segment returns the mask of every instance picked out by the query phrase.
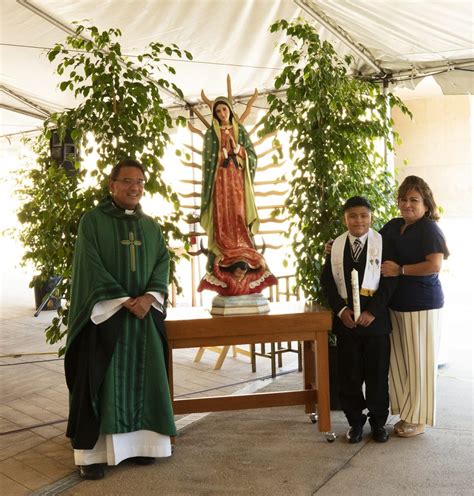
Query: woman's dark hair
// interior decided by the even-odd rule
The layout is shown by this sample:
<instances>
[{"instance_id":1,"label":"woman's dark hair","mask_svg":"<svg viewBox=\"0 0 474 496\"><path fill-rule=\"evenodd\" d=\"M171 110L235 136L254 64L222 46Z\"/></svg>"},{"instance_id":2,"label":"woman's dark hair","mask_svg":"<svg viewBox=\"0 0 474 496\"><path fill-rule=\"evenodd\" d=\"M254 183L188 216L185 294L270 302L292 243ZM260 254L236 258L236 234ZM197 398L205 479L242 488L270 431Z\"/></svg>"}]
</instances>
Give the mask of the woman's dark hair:
<instances>
[{"instance_id":1,"label":"woman's dark hair","mask_svg":"<svg viewBox=\"0 0 474 496\"><path fill-rule=\"evenodd\" d=\"M214 118L220 122L220 120L217 116L216 109L218 104L223 104L229 108L230 115L229 118L229 122L232 123L233 121L233 112L231 108L228 103L222 100L218 100L214 102L213 109L213 118Z\"/></svg>"},{"instance_id":2,"label":"woman's dark hair","mask_svg":"<svg viewBox=\"0 0 474 496\"><path fill-rule=\"evenodd\" d=\"M118 177L121 169L125 167L133 167L139 169L143 174L145 177L145 170L143 166L137 161L132 159L124 159L120 161L113 167L113 168L110 174L110 179L115 181Z\"/></svg>"},{"instance_id":3,"label":"woman's dark hair","mask_svg":"<svg viewBox=\"0 0 474 496\"><path fill-rule=\"evenodd\" d=\"M434 199L433 193L428 184L421 178L412 174L411 176L407 176L399 187L397 197L397 201L405 197L410 190L415 190L420 194L427 209L425 216L434 221L438 221L440 217L436 203Z\"/></svg>"}]
</instances>

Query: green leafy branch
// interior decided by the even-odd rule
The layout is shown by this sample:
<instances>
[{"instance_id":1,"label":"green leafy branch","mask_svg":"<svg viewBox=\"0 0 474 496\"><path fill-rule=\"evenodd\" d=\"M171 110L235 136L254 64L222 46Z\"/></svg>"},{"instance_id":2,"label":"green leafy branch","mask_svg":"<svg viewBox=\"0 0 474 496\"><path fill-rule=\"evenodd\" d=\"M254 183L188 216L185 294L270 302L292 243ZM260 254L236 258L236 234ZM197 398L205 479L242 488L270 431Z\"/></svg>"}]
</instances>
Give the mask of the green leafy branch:
<instances>
[{"instance_id":1,"label":"green leafy branch","mask_svg":"<svg viewBox=\"0 0 474 496\"><path fill-rule=\"evenodd\" d=\"M281 19L271 26L271 32L284 31L288 40L279 47L284 67L275 80L275 88L285 90L283 95L268 95L270 107L263 134L278 129L286 131L290 137L290 153L295 165L290 182L291 189L287 202L291 220L292 247L296 260L297 283L301 288L306 298L325 303L320 283L320 278L325 257L324 246L326 242L344 231L341 208L346 199L354 195L367 196L374 208L374 226L377 227L396 214L394 199L395 180L389 172L381 149L384 143L388 151L393 151L393 143L399 140L390 115L391 108L397 106L405 113L410 113L401 100L392 94L383 95L379 86L352 76L349 72L351 57L340 58L330 43L321 40L312 26L304 21L289 22Z\"/></svg>"},{"instance_id":2,"label":"green leafy branch","mask_svg":"<svg viewBox=\"0 0 474 496\"><path fill-rule=\"evenodd\" d=\"M108 176L112 166L125 157L135 159L144 165L147 177L146 190L149 194L161 196L172 208L170 214L160 216L159 220L168 243L171 239L187 244L186 239L178 229L178 221L183 217L178 196L163 179L163 155L171 139L168 132L173 126L186 124L183 116L173 119L165 106L163 91L183 97L182 90L170 79L175 73L175 68L162 60L163 56L193 59L189 52L181 50L174 44L169 46L156 42L152 43L133 62L123 54L119 40L121 31L113 28L100 32L97 27L78 24L74 35L67 37L65 44L56 44L48 53L48 59L56 65L56 71L62 80L58 86L61 91L72 93L77 103L73 108L54 114L44 122L44 130L35 145L38 160L34 168L22 172L19 193L24 201L18 213L21 226L20 238L26 249L24 261L32 261L39 274L32 283L43 281L56 274L64 277L58 292L62 292L65 304L46 331L47 341L52 344L61 340L66 330L69 304L69 290L72 259L79 221L84 212L95 206L107 191ZM68 172L49 157L49 145L52 129L57 129L61 140L69 133L80 153L73 157L75 173ZM94 167L87 171L82 168L82 150L86 154L96 153L98 157ZM172 268L178 258L172 253ZM95 186L88 186L86 179L91 179Z\"/></svg>"}]
</instances>

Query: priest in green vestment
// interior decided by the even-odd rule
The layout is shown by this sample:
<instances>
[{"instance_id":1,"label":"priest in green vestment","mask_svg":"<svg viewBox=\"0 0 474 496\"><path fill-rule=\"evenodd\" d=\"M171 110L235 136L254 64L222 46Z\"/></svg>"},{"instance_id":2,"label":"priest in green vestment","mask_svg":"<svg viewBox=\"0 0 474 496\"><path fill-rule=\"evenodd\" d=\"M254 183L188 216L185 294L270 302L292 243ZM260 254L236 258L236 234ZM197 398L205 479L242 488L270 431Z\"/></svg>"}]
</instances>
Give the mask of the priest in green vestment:
<instances>
[{"instance_id":1,"label":"priest in green vestment","mask_svg":"<svg viewBox=\"0 0 474 496\"><path fill-rule=\"evenodd\" d=\"M133 160L123 160L113 168L110 179L110 195L81 218L74 256L71 301L65 359L66 380L70 393L70 411L66 435L71 438L76 464L80 466L80 475L88 480L104 477L103 464L116 465L126 458L141 464L151 464L156 458L171 455L170 437L176 434L167 376L167 345L163 311L166 303L169 272L169 254L159 225L150 217L143 213L139 203L142 196L145 179L143 167Z\"/></svg>"}]
</instances>

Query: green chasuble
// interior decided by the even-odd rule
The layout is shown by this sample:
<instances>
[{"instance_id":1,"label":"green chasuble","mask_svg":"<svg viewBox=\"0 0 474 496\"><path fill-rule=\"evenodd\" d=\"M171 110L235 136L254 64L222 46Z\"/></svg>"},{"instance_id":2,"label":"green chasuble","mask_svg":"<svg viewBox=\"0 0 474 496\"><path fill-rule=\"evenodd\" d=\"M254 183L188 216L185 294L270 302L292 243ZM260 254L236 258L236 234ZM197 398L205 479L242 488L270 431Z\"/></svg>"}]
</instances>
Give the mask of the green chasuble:
<instances>
[{"instance_id":1,"label":"green chasuble","mask_svg":"<svg viewBox=\"0 0 474 496\"><path fill-rule=\"evenodd\" d=\"M94 209L86 213L81 220L74 255L71 301L65 359L66 377L71 396L71 405L67 435L72 438L73 448L92 449L99 434L125 433L145 429L172 436L176 434L166 370L166 337L162 313L152 309L142 321L124 308L102 324L94 325L90 319L93 307L97 302L123 297L137 297L149 292L167 293L169 270L169 255L159 226L152 218L143 214L139 206L131 216L113 204L110 198L106 198Z\"/></svg>"}]
</instances>

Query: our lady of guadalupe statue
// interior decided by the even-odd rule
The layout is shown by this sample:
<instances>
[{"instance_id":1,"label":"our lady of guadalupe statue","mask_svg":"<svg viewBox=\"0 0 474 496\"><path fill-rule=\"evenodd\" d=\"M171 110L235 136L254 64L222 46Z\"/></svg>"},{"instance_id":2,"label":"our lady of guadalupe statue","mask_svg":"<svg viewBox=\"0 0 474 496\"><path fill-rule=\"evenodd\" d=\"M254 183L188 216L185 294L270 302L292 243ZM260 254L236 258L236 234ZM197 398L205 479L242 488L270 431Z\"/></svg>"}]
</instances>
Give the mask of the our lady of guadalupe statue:
<instances>
[{"instance_id":1,"label":"our lady of guadalupe statue","mask_svg":"<svg viewBox=\"0 0 474 496\"><path fill-rule=\"evenodd\" d=\"M257 157L249 135L244 126L240 124L229 99L225 97L217 97L212 104L212 122L204 137L202 172L202 184L200 222L208 237L208 257L206 272L199 285L198 292L206 289L215 291L222 296L237 296L261 293L263 289L277 283L275 276L269 271L264 258L256 249L253 238L259 227L259 222L253 185L257 164Z\"/></svg>"}]
</instances>

